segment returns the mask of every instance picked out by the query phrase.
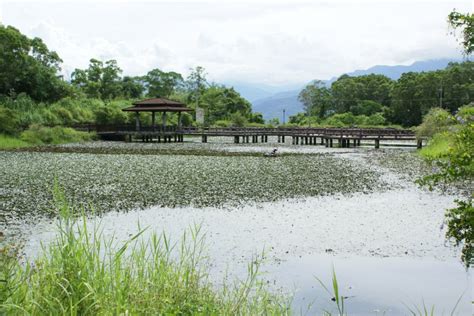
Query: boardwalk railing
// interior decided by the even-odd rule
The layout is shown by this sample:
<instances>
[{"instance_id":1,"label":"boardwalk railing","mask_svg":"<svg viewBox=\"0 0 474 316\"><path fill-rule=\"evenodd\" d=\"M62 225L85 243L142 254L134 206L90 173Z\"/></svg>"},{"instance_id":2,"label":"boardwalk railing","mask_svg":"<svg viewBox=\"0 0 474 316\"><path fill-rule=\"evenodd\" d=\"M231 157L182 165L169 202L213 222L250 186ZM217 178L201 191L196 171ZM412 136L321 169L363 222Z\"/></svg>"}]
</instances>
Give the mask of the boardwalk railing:
<instances>
[{"instance_id":1,"label":"boardwalk railing","mask_svg":"<svg viewBox=\"0 0 474 316\"><path fill-rule=\"evenodd\" d=\"M383 138L387 137L400 138L415 138L414 131L407 129L383 128L347 128L293 127L264 128L256 127L224 127L220 128L208 127L201 128L193 127L161 126L151 127L153 126L140 126L139 131L134 124L116 125L83 124L74 126L75 129L85 131L93 131L99 133L177 133L187 135L231 136L262 135L308 136L355 137L364 138L368 137L372 138L374 137Z\"/></svg>"},{"instance_id":2,"label":"boardwalk railing","mask_svg":"<svg viewBox=\"0 0 474 316\"><path fill-rule=\"evenodd\" d=\"M207 142L208 136L220 136L233 137L235 143L244 142L248 143L251 137L253 142L258 142L258 137L260 137L262 142L268 142L268 136L278 136L278 142L285 142L285 137L292 137L292 144L307 144L311 145L318 144L325 145L329 147L333 147L333 140L337 141L341 147L349 147L351 141L354 146L360 145L360 140L373 140L377 149L381 140L417 140L417 145L420 149L422 145L422 139L417 139L414 131L407 129L383 128L332 128L310 127L285 127L271 128L249 127L241 127L209 128L166 126L142 126L138 127L132 124L124 125L103 125L87 124L85 125L75 126L76 129L86 131L93 131L100 135L108 136L111 135L126 136L130 140L134 137L140 137L145 141L152 141L155 139L171 142L172 137L176 142L182 142L184 135L193 135L202 137L202 142Z\"/></svg>"}]
</instances>

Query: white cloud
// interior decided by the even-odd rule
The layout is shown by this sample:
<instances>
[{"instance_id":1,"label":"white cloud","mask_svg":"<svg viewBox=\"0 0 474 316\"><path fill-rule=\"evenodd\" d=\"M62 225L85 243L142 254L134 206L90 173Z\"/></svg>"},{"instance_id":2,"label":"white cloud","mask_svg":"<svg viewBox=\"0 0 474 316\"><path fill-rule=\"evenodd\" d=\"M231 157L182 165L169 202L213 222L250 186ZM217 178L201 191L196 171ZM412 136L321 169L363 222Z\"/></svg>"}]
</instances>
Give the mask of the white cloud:
<instances>
[{"instance_id":1,"label":"white cloud","mask_svg":"<svg viewBox=\"0 0 474 316\"><path fill-rule=\"evenodd\" d=\"M448 34L446 16L454 7L467 12L472 8L469 0L440 1L368 0L354 2L338 1L306 1L302 2L268 1L247 1L238 3L226 1L189 1L177 3L170 1L112 2L108 1L94 2L59 1L5 2L0 12L3 23L13 25L30 36L39 36L63 58L65 72L69 74L73 69L86 67L90 58L116 59L125 74L138 75L157 67L167 70L174 70L186 74L189 68L201 65L206 68L212 80L259 82L269 84L303 83L316 78L325 79L345 72L368 67L378 64L405 64L424 59L461 56L456 39Z\"/></svg>"}]
</instances>

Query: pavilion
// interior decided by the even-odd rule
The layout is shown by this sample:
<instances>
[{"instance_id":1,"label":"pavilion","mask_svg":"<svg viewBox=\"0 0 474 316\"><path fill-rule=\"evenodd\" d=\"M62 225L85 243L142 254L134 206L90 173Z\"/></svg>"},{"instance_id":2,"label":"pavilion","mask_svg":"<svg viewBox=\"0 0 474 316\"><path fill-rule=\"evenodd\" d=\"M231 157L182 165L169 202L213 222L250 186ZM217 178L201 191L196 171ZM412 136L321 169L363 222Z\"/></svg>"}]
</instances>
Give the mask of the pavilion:
<instances>
[{"instance_id":1,"label":"pavilion","mask_svg":"<svg viewBox=\"0 0 474 316\"><path fill-rule=\"evenodd\" d=\"M140 118L140 112L151 112L152 118L152 131L156 131L155 112L162 112L162 127L157 130L166 131L166 121L167 113L169 112L173 113L178 112L178 131L181 127L181 113L186 112L193 111L193 109L189 108L184 104L179 102L163 98L151 98L147 99L133 103L133 106L124 109L121 111L131 112L135 112L136 116L136 121L135 128L138 133L141 129Z\"/></svg>"}]
</instances>

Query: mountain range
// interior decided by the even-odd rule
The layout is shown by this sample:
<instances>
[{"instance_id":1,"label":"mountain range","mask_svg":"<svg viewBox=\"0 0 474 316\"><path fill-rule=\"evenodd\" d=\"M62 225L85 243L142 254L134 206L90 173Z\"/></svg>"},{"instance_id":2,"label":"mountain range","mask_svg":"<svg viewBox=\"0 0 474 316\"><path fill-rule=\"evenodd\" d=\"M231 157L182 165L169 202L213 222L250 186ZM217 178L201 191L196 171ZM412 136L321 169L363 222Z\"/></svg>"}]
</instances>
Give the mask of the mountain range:
<instances>
[{"instance_id":1,"label":"mountain range","mask_svg":"<svg viewBox=\"0 0 474 316\"><path fill-rule=\"evenodd\" d=\"M251 84L240 82L227 82L226 84L234 87L241 95L252 103L253 111L262 113L265 120L276 118L287 121L289 116L293 115L303 111L303 105L298 100L298 95L305 85L297 85L277 87L267 85ZM398 79L404 72L414 72L431 71L445 68L449 62L457 62L462 61L459 59L432 59L434 60L417 61L410 65L396 65L392 66L386 65L377 65L364 70L357 70L347 73L350 76L360 76L370 74L382 74L394 80ZM328 85L337 80L338 77L334 77L328 80L322 80ZM285 110L285 118L283 118L283 110Z\"/></svg>"}]
</instances>

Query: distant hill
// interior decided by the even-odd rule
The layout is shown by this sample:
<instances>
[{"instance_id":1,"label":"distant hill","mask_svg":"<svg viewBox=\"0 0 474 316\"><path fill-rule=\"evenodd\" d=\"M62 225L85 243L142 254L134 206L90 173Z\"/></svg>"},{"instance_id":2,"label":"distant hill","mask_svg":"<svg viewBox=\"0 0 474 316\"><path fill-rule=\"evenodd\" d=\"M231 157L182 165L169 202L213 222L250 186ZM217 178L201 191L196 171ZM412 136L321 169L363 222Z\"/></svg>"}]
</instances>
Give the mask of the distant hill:
<instances>
[{"instance_id":1,"label":"distant hill","mask_svg":"<svg viewBox=\"0 0 474 316\"><path fill-rule=\"evenodd\" d=\"M282 123L283 117L283 110L285 110L285 121L288 122L288 117L296 114L303 111L303 107L302 103L298 101L297 97L301 89L297 89L299 90L294 90L281 92L273 95L269 97L252 102L253 111L262 113L265 120L274 118L278 118Z\"/></svg>"},{"instance_id":2,"label":"distant hill","mask_svg":"<svg viewBox=\"0 0 474 316\"><path fill-rule=\"evenodd\" d=\"M299 93L304 86L287 91L282 91L257 99L249 99L252 103L254 112L259 112L263 114L264 119L278 118L282 120L283 109L285 109L287 121L289 116L303 111L303 106L297 99ZM459 62L459 59L434 59L436 60L417 61L410 65L396 65L392 66L384 65L377 65L364 70L358 70L348 73L349 76L360 76L370 74L381 74L395 80L399 78L404 72L414 72L431 71L445 68L449 62ZM324 81L329 85L333 82L337 80L338 77L334 77L329 80ZM245 93L241 93L237 85L236 88L245 98Z\"/></svg>"}]
</instances>

